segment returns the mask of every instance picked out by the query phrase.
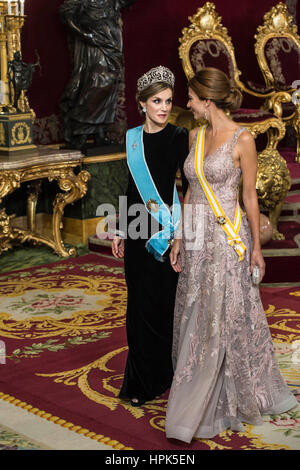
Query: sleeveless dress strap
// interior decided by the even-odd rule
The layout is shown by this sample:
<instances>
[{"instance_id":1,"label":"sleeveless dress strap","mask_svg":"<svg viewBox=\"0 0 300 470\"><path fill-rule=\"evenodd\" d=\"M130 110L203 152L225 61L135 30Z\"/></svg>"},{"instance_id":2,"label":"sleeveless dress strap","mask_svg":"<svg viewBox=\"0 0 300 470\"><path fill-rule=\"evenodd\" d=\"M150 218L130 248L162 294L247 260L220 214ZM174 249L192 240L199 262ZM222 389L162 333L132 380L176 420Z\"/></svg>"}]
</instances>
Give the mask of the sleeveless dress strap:
<instances>
[{"instance_id":1,"label":"sleeveless dress strap","mask_svg":"<svg viewBox=\"0 0 300 470\"><path fill-rule=\"evenodd\" d=\"M239 127L234 134L232 138L232 148L234 148L238 139L242 132L245 132L243 131L248 130L244 127Z\"/></svg>"}]
</instances>

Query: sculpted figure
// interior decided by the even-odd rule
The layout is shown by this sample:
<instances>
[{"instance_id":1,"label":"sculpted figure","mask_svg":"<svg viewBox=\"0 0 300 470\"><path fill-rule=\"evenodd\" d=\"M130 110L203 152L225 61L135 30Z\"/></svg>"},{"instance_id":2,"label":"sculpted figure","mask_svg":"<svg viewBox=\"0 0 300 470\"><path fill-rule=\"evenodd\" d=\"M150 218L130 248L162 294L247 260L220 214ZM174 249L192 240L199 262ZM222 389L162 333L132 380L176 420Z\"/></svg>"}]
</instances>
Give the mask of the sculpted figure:
<instances>
[{"instance_id":1,"label":"sculpted figure","mask_svg":"<svg viewBox=\"0 0 300 470\"><path fill-rule=\"evenodd\" d=\"M22 61L21 57L21 53L18 51L14 53L14 59L8 62L8 75L9 83L12 84L14 92L14 108L19 112L21 111L18 104L21 94L22 90L27 90L30 86L32 81L32 77L35 67L39 65L39 59L36 64L26 63Z\"/></svg>"},{"instance_id":2,"label":"sculpted figure","mask_svg":"<svg viewBox=\"0 0 300 470\"><path fill-rule=\"evenodd\" d=\"M64 124L63 135L68 147L81 149L85 147L87 137L93 135L96 146L100 146L106 143L105 134L106 126L114 122L117 109L117 97L123 63L122 46L122 37L120 23L121 18L120 13L122 8L131 5L135 0L67 0L60 6L60 15L68 27L73 69L71 78L62 96L60 106Z\"/></svg>"}]
</instances>

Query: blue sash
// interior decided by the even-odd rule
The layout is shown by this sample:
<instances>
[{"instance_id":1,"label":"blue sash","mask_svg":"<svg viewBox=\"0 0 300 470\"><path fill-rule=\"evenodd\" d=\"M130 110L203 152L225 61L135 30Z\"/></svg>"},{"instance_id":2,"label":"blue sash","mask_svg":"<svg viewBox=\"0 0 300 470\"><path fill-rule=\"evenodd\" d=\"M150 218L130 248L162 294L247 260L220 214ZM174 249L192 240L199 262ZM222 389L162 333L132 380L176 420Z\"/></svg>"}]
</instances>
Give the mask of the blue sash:
<instances>
[{"instance_id":1,"label":"blue sash","mask_svg":"<svg viewBox=\"0 0 300 470\"><path fill-rule=\"evenodd\" d=\"M164 261L163 256L174 239L174 237L180 221L181 211L181 207L176 187L176 183L174 183L173 200L173 208L171 213L158 192L149 170L145 159L143 141L143 125L127 131L126 140L126 146L128 166L138 190L147 210L159 223L164 229L157 232L146 242L146 250L150 253L159 261Z\"/></svg>"}]
</instances>

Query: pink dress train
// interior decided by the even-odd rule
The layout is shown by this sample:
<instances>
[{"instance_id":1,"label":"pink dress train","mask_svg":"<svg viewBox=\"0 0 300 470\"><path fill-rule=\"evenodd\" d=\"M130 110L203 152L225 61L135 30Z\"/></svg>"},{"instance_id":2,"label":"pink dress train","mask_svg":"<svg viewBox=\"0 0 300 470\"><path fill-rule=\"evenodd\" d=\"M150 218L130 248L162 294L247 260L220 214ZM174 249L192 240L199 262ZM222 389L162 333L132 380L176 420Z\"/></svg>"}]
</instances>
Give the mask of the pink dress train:
<instances>
[{"instance_id":1,"label":"pink dress train","mask_svg":"<svg viewBox=\"0 0 300 470\"><path fill-rule=\"evenodd\" d=\"M174 376L169 398L166 417L166 436L188 442L194 437L211 438L229 428L236 431L244 431L243 422L257 425L262 423L262 414L280 414L296 406L297 402L282 377L274 357L272 340L258 289L252 283L250 272L251 232L244 214L240 229L240 236L246 248L246 253L242 262L228 243L226 234L216 220L195 172L195 141L185 162L184 171L190 183L190 199L183 225L182 256L183 270L179 277L176 297L173 346ZM204 174L227 216L233 221L235 213L241 170L233 165L233 150L238 137L245 129L239 128L231 139L204 159Z\"/></svg>"}]
</instances>

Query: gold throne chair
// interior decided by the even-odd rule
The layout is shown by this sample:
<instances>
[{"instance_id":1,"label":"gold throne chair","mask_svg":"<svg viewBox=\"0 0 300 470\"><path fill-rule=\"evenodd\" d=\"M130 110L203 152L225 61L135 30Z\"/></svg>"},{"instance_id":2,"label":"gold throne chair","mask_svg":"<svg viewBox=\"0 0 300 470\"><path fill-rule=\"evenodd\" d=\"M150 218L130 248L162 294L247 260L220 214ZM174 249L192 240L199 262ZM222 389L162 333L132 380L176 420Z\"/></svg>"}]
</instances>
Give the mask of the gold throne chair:
<instances>
[{"instance_id":1,"label":"gold throne chair","mask_svg":"<svg viewBox=\"0 0 300 470\"><path fill-rule=\"evenodd\" d=\"M300 164L300 39L293 17L289 13L286 5L280 2L264 15L264 20L262 25L257 28L255 47L255 51L259 65L265 80L265 89L274 88L279 91L283 91L288 92L291 96L291 101L282 105L283 112L282 119L286 126L293 126L295 131L297 144L296 161ZM265 109L269 110L270 104L268 98L265 104ZM299 94L297 97L297 85L299 89Z\"/></svg>"},{"instance_id":2,"label":"gold throne chair","mask_svg":"<svg viewBox=\"0 0 300 470\"><path fill-rule=\"evenodd\" d=\"M251 109L241 108L229 114L233 121L246 128L250 131L254 138L261 134L267 133L267 144L264 150L259 153L258 165L257 192L261 208L269 213L270 220L273 226L273 238L284 238L277 230L277 223L280 211L287 193L290 186L290 176L286 163L277 150L278 143L285 136L285 125L281 118L282 108L281 104L291 100L291 96L283 91L270 90L266 93L257 92L247 88L240 78L241 73L237 66L233 44L226 27L221 24L222 18L217 14L214 3L206 2L203 7L199 8L194 16L189 17L190 25L182 30L182 36L180 40L179 55L182 61L183 68L188 81L199 70L204 67L213 67L221 69L226 73L233 85L238 87L242 93L246 93L261 99L263 104L268 98L271 109ZM176 107L173 113L173 122L178 125L182 125L190 129L199 124L194 121L191 113ZM280 180L276 176L279 171L281 175ZM273 174L273 179L269 173Z\"/></svg>"}]
</instances>

